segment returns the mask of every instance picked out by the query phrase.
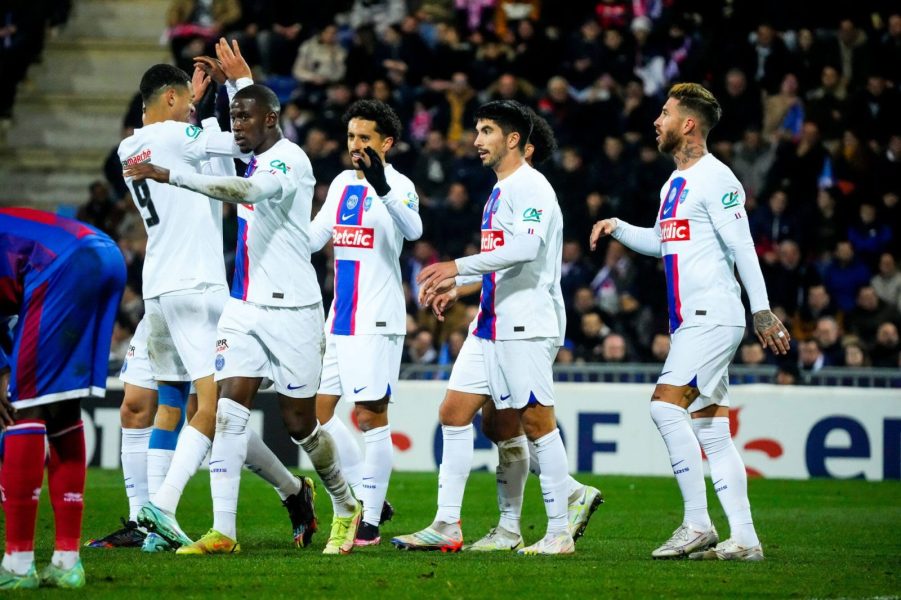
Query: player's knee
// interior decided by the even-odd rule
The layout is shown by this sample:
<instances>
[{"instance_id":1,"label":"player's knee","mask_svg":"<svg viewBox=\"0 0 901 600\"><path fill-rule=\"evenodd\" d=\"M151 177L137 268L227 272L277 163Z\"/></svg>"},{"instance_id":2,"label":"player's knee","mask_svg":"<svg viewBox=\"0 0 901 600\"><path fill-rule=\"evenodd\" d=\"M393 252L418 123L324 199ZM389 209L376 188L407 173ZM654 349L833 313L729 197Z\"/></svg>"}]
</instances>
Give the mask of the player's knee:
<instances>
[{"instance_id":1,"label":"player's knee","mask_svg":"<svg viewBox=\"0 0 901 600\"><path fill-rule=\"evenodd\" d=\"M144 429L153 425L155 404L140 400L126 395L120 408L120 423L122 428L133 429Z\"/></svg>"},{"instance_id":2,"label":"player's knee","mask_svg":"<svg viewBox=\"0 0 901 600\"><path fill-rule=\"evenodd\" d=\"M556 420L554 416L554 412L546 407L538 405L527 409L522 412L521 421L521 427L526 436L530 441L534 441L552 432L556 429Z\"/></svg>"},{"instance_id":3,"label":"player's knee","mask_svg":"<svg viewBox=\"0 0 901 600\"><path fill-rule=\"evenodd\" d=\"M459 407L452 402L448 402L446 398L439 407L439 421L442 426L465 426L471 424L471 419L467 419Z\"/></svg>"},{"instance_id":4,"label":"player's knee","mask_svg":"<svg viewBox=\"0 0 901 600\"><path fill-rule=\"evenodd\" d=\"M490 440L495 443L501 440L497 434L496 422L493 417L487 415L483 410L481 422L481 429L484 435Z\"/></svg>"},{"instance_id":5,"label":"player's knee","mask_svg":"<svg viewBox=\"0 0 901 600\"><path fill-rule=\"evenodd\" d=\"M153 428L169 431L174 431L179 428L183 421L184 416L181 408L165 405L160 405L156 413L153 423Z\"/></svg>"},{"instance_id":6,"label":"player's knee","mask_svg":"<svg viewBox=\"0 0 901 600\"><path fill-rule=\"evenodd\" d=\"M388 425L387 401L381 402L376 403L356 404L354 409L358 427L364 432Z\"/></svg>"}]
</instances>

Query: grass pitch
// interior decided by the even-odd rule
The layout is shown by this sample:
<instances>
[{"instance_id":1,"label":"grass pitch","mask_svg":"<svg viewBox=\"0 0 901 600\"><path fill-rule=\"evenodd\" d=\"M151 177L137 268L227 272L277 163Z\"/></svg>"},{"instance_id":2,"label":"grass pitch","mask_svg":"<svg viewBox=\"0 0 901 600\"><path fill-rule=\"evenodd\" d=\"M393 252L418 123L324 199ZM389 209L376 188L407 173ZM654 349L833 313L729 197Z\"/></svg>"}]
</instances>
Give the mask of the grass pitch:
<instances>
[{"instance_id":1,"label":"grass pitch","mask_svg":"<svg viewBox=\"0 0 901 600\"><path fill-rule=\"evenodd\" d=\"M429 525L435 510L437 476L433 473L394 473L389 496L398 511L393 520L382 527L382 546L355 550L351 556L321 556L331 517L330 503L320 487L317 508L321 527L309 549L294 549L288 519L274 492L248 471L242 481L238 523L242 554L232 556L178 557L171 553L147 555L137 550L82 550L89 587L78 593L44 589L30 594L119 598L259 598L278 597L337 598L546 598L817 597L897 597L901 592L901 491L900 482L751 480L750 499L767 560L757 564L652 560L649 552L668 537L681 520L681 501L675 481L670 478L581 476L582 481L601 487L608 501L599 509L572 557L522 557L511 554L484 555L399 552L388 543L391 536L410 532ZM88 476L84 537L102 536L118 526L118 515L128 514L119 471L91 470ZM472 542L497 522L494 474L474 473L469 481L463 515L463 534ZM191 481L179 510L180 522L189 535L199 536L212 524L208 477L204 470ZM530 476L523 516L523 534L528 544L543 536L545 520L536 479ZM53 538L51 513L45 489L39 517L37 555L39 569L50 559ZM722 536L728 534L727 522L708 484L710 512Z\"/></svg>"}]
</instances>

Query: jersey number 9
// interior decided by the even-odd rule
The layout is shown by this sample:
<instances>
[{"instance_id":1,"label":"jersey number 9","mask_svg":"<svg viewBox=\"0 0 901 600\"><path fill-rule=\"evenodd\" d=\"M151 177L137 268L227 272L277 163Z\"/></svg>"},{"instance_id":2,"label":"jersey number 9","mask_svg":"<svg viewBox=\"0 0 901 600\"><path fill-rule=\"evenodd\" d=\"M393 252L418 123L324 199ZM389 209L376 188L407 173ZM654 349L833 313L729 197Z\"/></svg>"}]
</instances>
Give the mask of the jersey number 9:
<instances>
[{"instance_id":1,"label":"jersey number 9","mask_svg":"<svg viewBox=\"0 0 901 600\"><path fill-rule=\"evenodd\" d=\"M146 227L152 227L159 224L160 220L152 202L149 189L146 180L138 182L133 182L133 187L137 201L142 210L142 217L145 212L149 215L145 219Z\"/></svg>"}]
</instances>

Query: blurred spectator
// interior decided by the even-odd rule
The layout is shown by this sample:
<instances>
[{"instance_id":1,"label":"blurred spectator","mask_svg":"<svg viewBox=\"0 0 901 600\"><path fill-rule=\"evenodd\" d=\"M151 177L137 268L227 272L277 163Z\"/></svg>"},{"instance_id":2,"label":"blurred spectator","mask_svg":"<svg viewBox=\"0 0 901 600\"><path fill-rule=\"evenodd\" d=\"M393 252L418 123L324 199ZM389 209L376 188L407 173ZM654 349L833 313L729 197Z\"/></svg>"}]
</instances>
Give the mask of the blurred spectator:
<instances>
[{"instance_id":1,"label":"blurred spectator","mask_svg":"<svg viewBox=\"0 0 901 600\"><path fill-rule=\"evenodd\" d=\"M600 38L602 32L601 28L593 17L585 19L578 31L573 33L564 56L562 74L574 89L581 91L587 88L596 80L600 73L599 66L602 62L602 54Z\"/></svg>"},{"instance_id":2,"label":"blurred spectator","mask_svg":"<svg viewBox=\"0 0 901 600\"><path fill-rule=\"evenodd\" d=\"M855 334L863 340L875 340L877 330L883 322L899 322L899 314L895 308L881 300L877 295L873 287L866 285L858 290L857 294L856 305L846 316L846 327L848 331Z\"/></svg>"},{"instance_id":3,"label":"blurred spectator","mask_svg":"<svg viewBox=\"0 0 901 600\"><path fill-rule=\"evenodd\" d=\"M661 363L665 362L671 346L671 342L670 335L659 333L654 335L651 345L651 361Z\"/></svg>"},{"instance_id":4,"label":"blurred spectator","mask_svg":"<svg viewBox=\"0 0 901 600\"><path fill-rule=\"evenodd\" d=\"M739 354L739 362L743 365L761 365L766 363L766 355L763 348L759 342L752 340L744 342L740 347Z\"/></svg>"},{"instance_id":5,"label":"blurred spectator","mask_svg":"<svg viewBox=\"0 0 901 600\"><path fill-rule=\"evenodd\" d=\"M776 385L795 385L799 383L800 377L800 371L797 365L784 360L783 362L778 365L775 380Z\"/></svg>"},{"instance_id":6,"label":"blurred spectator","mask_svg":"<svg viewBox=\"0 0 901 600\"><path fill-rule=\"evenodd\" d=\"M867 201L860 205L858 219L848 230L848 238L853 247L856 254L871 268L877 266L880 255L887 251L890 247L893 235L891 226L887 223L878 221L876 207Z\"/></svg>"},{"instance_id":7,"label":"blurred spectator","mask_svg":"<svg viewBox=\"0 0 901 600\"><path fill-rule=\"evenodd\" d=\"M464 137L464 131L473 128L475 111L479 104L476 96L476 92L469 83L468 75L463 72L457 72L452 75L450 84L438 103L433 125L443 132L449 142L460 142Z\"/></svg>"},{"instance_id":8,"label":"blurred spectator","mask_svg":"<svg viewBox=\"0 0 901 600\"><path fill-rule=\"evenodd\" d=\"M597 306L608 315L615 315L621 311L620 294L630 288L635 278L635 268L632 256L620 242L613 240L608 244L604 259L604 263L591 282L591 288L594 292Z\"/></svg>"},{"instance_id":9,"label":"blurred spectator","mask_svg":"<svg viewBox=\"0 0 901 600\"><path fill-rule=\"evenodd\" d=\"M405 267L405 283L409 286L411 295L415 299L418 306L419 286L416 282L417 277L422 268L438 261L439 257L432 243L426 240L420 239L414 243L412 253L408 256Z\"/></svg>"},{"instance_id":10,"label":"blurred spectator","mask_svg":"<svg viewBox=\"0 0 901 600\"><path fill-rule=\"evenodd\" d=\"M806 302L799 312L799 318L797 322L797 328L794 333L795 339L804 339L810 336L813 332L819 319L824 316L837 316L838 312L835 307L825 285L821 284L816 284L807 289Z\"/></svg>"},{"instance_id":11,"label":"blurred spectator","mask_svg":"<svg viewBox=\"0 0 901 600\"><path fill-rule=\"evenodd\" d=\"M784 240L778 246L778 262L773 265L764 265L764 274L767 285L767 290L771 305L780 306L790 315L794 315L804 302L804 292L812 285L818 283L820 279L814 268L803 262L798 244L792 240Z\"/></svg>"},{"instance_id":12,"label":"blurred spectator","mask_svg":"<svg viewBox=\"0 0 901 600\"><path fill-rule=\"evenodd\" d=\"M437 129L429 131L416 163L412 176L421 193L423 204L434 206L440 205L442 197L447 193L450 185L449 178L453 155L446 145L443 133Z\"/></svg>"},{"instance_id":13,"label":"blurred spectator","mask_svg":"<svg viewBox=\"0 0 901 600\"><path fill-rule=\"evenodd\" d=\"M427 328L419 328L412 336L407 344L405 362L416 364L434 364L437 360L438 354L434 346L434 339L432 334Z\"/></svg>"},{"instance_id":14,"label":"blurred spectator","mask_svg":"<svg viewBox=\"0 0 901 600\"><path fill-rule=\"evenodd\" d=\"M605 338L613 332L604 322L599 312L595 311L585 313L581 317L580 330L575 340L576 344L576 357L586 362L596 362L601 360L602 352L602 343Z\"/></svg>"},{"instance_id":15,"label":"blurred spectator","mask_svg":"<svg viewBox=\"0 0 901 600\"><path fill-rule=\"evenodd\" d=\"M321 95L328 84L341 81L345 73L347 52L338 42L337 27L333 25L328 25L320 33L301 44L292 68L292 75L301 85L302 93L307 96L316 96Z\"/></svg>"},{"instance_id":16,"label":"blurred spectator","mask_svg":"<svg viewBox=\"0 0 901 600\"><path fill-rule=\"evenodd\" d=\"M818 262L826 262L830 254L839 242L845 238L845 226L847 222L838 205L838 201L841 193L835 188L825 188L819 190L816 197L816 207L810 220L804 236L808 248L813 254L812 258Z\"/></svg>"},{"instance_id":17,"label":"blurred spectator","mask_svg":"<svg viewBox=\"0 0 901 600\"><path fill-rule=\"evenodd\" d=\"M167 33L173 57L177 66L188 73L193 72L193 57L201 55L212 55L212 44L234 24L237 24L241 16L241 7L238 0L171 0L166 17Z\"/></svg>"},{"instance_id":18,"label":"blurred spectator","mask_svg":"<svg viewBox=\"0 0 901 600\"><path fill-rule=\"evenodd\" d=\"M754 33L751 37L751 41L744 51L739 63L741 67L749 76L751 81L768 94L775 94L779 88L780 84L784 84L785 73L790 63L788 50L772 24L765 22L758 25Z\"/></svg>"},{"instance_id":19,"label":"blurred spectator","mask_svg":"<svg viewBox=\"0 0 901 600\"><path fill-rule=\"evenodd\" d=\"M847 241L840 241L837 245L832 259L826 267L823 278L826 286L838 309L844 312L850 311L854 308L858 289L862 286L867 285L871 276L870 271L866 265L856 257L852 244Z\"/></svg>"},{"instance_id":20,"label":"blurred spectator","mask_svg":"<svg viewBox=\"0 0 901 600\"><path fill-rule=\"evenodd\" d=\"M822 352L818 342L814 339L800 341L798 345L798 367L801 372L805 374L811 374L817 372L825 366L831 366L826 357Z\"/></svg>"},{"instance_id":21,"label":"blurred spectator","mask_svg":"<svg viewBox=\"0 0 901 600\"><path fill-rule=\"evenodd\" d=\"M848 341L842 344L843 348L843 365L852 368L862 368L870 366L870 360L863 345L856 339L856 338Z\"/></svg>"},{"instance_id":22,"label":"blurred spectator","mask_svg":"<svg viewBox=\"0 0 901 600\"><path fill-rule=\"evenodd\" d=\"M874 367L897 368L899 365L899 350L901 350L901 345L899 345L899 334L897 324L890 322L885 322L880 325L877 331L875 341L871 351L872 363Z\"/></svg>"},{"instance_id":23,"label":"blurred spectator","mask_svg":"<svg viewBox=\"0 0 901 600\"><path fill-rule=\"evenodd\" d=\"M434 237L444 256L453 257L459 257L464 255L466 246L473 242L478 232L481 214L479 206L472 202L464 185L458 182L453 182L449 187L446 199L441 202L439 207L428 212L434 215L426 220L432 227Z\"/></svg>"},{"instance_id":24,"label":"blurred spectator","mask_svg":"<svg viewBox=\"0 0 901 600\"><path fill-rule=\"evenodd\" d=\"M843 112L847 98L847 91L837 68L832 65L824 65L822 69L818 87L807 93L806 100L806 107L809 118L819 124L824 140L834 140L839 138L844 120Z\"/></svg>"},{"instance_id":25,"label":"blurred spectator","mask_svg":"<svg viewBox=\"0 0 901 600\"><path fill-rule=\"evenodd\" d=\"M887 252L880 255L878 266L878 271L871 280L870 283L879 298L888 305L894 307L897 311L901 312L901 274L897 267L895 257L891 254Z\"/></svg>"},{"instance_id":26,"label":"blurred spectator","mask_svg":"<svg viewBox=\"0 0 901 600\"><path fill-rule=\"evenodd\" d=\"M613 333L604 338L602 343L601 356L602 361L606 363L621 363L628 362L627 344L625 338L621 335Z\"/></svg>"},{"instance_id":27,"label":"blurred spectator","mask_svg":"<svg viewBox=\"0 0 901 600\"><path fill-rule=\"evenodd\" d=\"M880 62L879 68L883 72L887 79L897 85L901 84L901 12L896 9L888 16L886 29L879 43L879 47L876 53L876 57Z\"/></svg>"},{"instance_id":28,"label":"blurred spectator","mask_svg":"<svg viewBox=\"0 0 901 600\"><path fill-rule=\"evenodd\" d=\"M318 181L331 181L343 170L337 142L330 139L324 130L314 126L308 130L303 149L311 161L314 175Z\"/></svg>"},{"instance_id":29,"label":"blurred spectator","mask_svg":"<svg viewBox=\"0 0 901 600\"><path fill-rule=\"evenodd\" d=\"M815 198L828 154L821 141L818 125L810 120L802 124L800 140L784 139L778 143L774 161L767 180L767 187L771 189L783 188L791 198L796 199L803 205Z\"/></svg>"},{"instance_id":30,"label":"blurred spectator","mask_svg":"<svg viewBox=\"0 0 901 600\"><path fill-rule=\"evenodd\" d=\"M378 33L383 32L389 25L399 23L406 13L405 0L353 0L353 4L348 16L349 25L355 29L364 26L373 26Z\"/></svg>"},{"instance_id":31,"label":"blurred spectator","mask_svg":"<svg viewBox=\"0 0 901 600\"><path fill-rule=\"evenodd\" d=\"M281 1L275 2L271 0L243 0L240 33L235 35L245 52L245 58L251 49L256 52L263 75L289 76L303 38L304 21L308 27L313 25L312 2L299 0Z\"/></svg>"},{"instance_id":32,"label":"blurred spectator","mask_svg":"<svg viewBox=\"0 0 901 600\"><path fill-rule=\"evenodd\" d=\"M796 218L789 211L789 198L786 191L781 189L773 192L765 205L759 207L751 215L751 227L754 240L757 245L758 253L770 251L782 241L787 240L800 239L800 228Z\"/></svg>"},{"instance_id":33,"label":"blurred spectator","mask_svg":"<svg viewBox=\"0 0 901 600\"><path fill-rule=\"evenodd\" d=\"M829 365L842 365L844 354L841 341L841 328L835 318L830 316L826 316L818 319L815 331L814 330L813 337L817 342Z\"/></svg>"},{"instance_id":34,"label":"blurred spectator","mask_svg":"<svg viewBox=\"0 0 901 600\"><path fill-rule=\"evenodd\" d=\"M764 102L763 123L763 134L770 139L778 139L799 140L805 115L803 101L799 94L799 87L797 78L794 74L790 73L785 75L779 88L779 92L768 96Z\"/></svg>"},{"instance_id":35,"label":"blurred spectator","mask_svg":"<svg viewBox=\"0 0 901 600\"><path fill-rule=\"evenodd\" d=\"M749 85L744 71L738 68L732 68L725 74L725 84L722 90L718 90L717 98L721 106L722 112L721 121L710 131L709 141L715 144L721 142L735 143L742 139L746 131L753 128L759 130L762 124L762 105L760 92L754 85Z\"/></svg>"},{"instance_id":36,"label":"blurred spectator","mask_svg":"<svg viewBox=\"0 0 901 600\"><path fill-rule=\"evenodd\" d=\"M561 290L565 301L573 298L576 290L589 285L592 278L592 266L584 259L582 247L578 240L568 239L563 242L562 253L561 276Z\"/></svg>"},{"instance_id":37,"label":"blurred spectator","mask_svg":"<svg viewBox=\"0 0 901 600\"><path fill-rule=\"evenodd\" d=\"M837 35L831 42L824 44L825 60L828 64L834 64L839 68L844 82L849 89L861 88L872 59L869 49L867 35L851 18L844 18L839 22Z\"/></svg>"},{"instance_id":38,"label":"blurred spectator","mask_svg":"<svg viewBox=\"0 0 901 600\"><path fill-rule=\"evenodd\" d=\"M866 139L873 139L881 143L885 142L889 135L897 134L901 125L901 115L897 108L901 100L898 90L891 87L884 77L879 72L871 72L867 78L865 88L853 95L849 102L848 113L849 121L855 125ZM895 85L900 85L896 80Z\"/></svg>"}]
</instances>

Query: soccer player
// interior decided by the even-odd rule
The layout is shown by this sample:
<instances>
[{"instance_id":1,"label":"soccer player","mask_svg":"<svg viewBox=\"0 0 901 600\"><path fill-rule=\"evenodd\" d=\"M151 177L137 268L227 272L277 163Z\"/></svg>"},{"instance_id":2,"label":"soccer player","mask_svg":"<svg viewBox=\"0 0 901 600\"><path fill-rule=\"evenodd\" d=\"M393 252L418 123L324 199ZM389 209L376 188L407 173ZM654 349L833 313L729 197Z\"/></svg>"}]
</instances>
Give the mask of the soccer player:
<instances>
[{"instance_id":1,"label":"soccer player","mask_svg":"<svg viewBox=\"0 0 901 600\"><path fill-rule=\"evenodd\" d=\"M215 364L220 393L210 464L214 514L213 528L195 543L185 540L178 554L216 554L238 552L236 517L240 473L248 448L247 424L252 401L264 377L273 381L290 435L306 452L333 499L335 514L325 554L350 553L363 510L342 475L334 442L316 421L315 391L319 383L324 340L321 296L310 258L310 219L314 182L310 160L297 145L283 137L279 124L280 103L274 93L264 86L251 85L236 92L230 108L234 138L242 152L254 153L244 178L201 175L189 170L169 170L146 162L126 168L126 175L141 180L149 179L239 204L239 234L235 275L230 298L220 320ZM172 518L173 531L180 531Z\"/></svg>"},{"instance_id":2,"label":"soccer player","mask_svg":"<svg viewBox=\"0 0 901 600\"><path fill-rule=\"evenodd\" d=\"M497 445L499 462L496 475L500 522L486 535L464 549L468 551L506 551L519 549L523 544L520 528L522 501L527 472L540 476L540 468L536 459L534 445L527 442L515 410L497 411L489 399L481 408L483 433ZM604 500L599 489L582 484L570 475L567 480L569 497L568 512L569 530L575 542L582 536L592 515ZM534 127L524 151L526 162L531 166L539 165L549 158L556 148L553 130L545 120L528 108ZM458 277L462 285L456 286L456 280L447 280L446 286L455 285L446 291L430 294L422 299L422 306L431 306L439 320L443 320L444 311L460 297L480 291L482 282L468 283Z\"/></svg>"},{"instance_id":3,"label":"soccer player","mask_svg":"<svg viewBox=\"0 0 901 600\"><path fill-rule=\"evenodd\" d=\"M494 170L499 179L487 201L482 215L482 250L480 254L427 266L417 279L427 291L452 277L482 275L480 307L472 334L466 340L450 377L447 395L439 410L444 443L439 478L438 512L432 525L421 531L391 540L400 549L458 551L463 542L459 521L463 495L473 456L472 420L489 395L498 410L515 409L527 438L535 443L548 522L547 534L533 545L517 550L522 554L563 554L575 552L567 520L567 459L554 416L552 363L562 339L565 318L560 299L560 267L562 244L562 216L555 195L547 180L525 162L524 150L535 124L523 105L512 101L496 101L482 105L476 113L478 134L475 143L483 165Z\"/></svg>"},{"instance_id":4,"label":"soccer player","mask_svg":"<svg viewBox=\"0 0 901 600\"><path fill-rule=\"evenodd\" d=\"M697 83L674 84L654 125L659 150L672 156L677 167L661 190L661 205L653 228L639 228L614 217L594 224L589 243L594 250L600 237L610 235L638 253L664 258L672 345L651 399L650 413L668 449L670 461L684 500L684 520L669 540L651 553L654 558L709 558L725 560L759 561L765 558L752 521L744 464L731 439L729 425L728 367L744 335L745 313L734 271L736 266L750 301L754 330L762 345L781 355L789 349L789 332L770 310L765 285L749 229L742 186L729 168L707 151L706 138L721 116L721 108L712 94ZM707 455L716 493L729 521L731 537L721 542L708 514L701 450Z\"/></svg>"},{"instance_id":5,"label":"soccer player","mask_svg":"<svg viewBox=\"0 0 901 600\"><path fill-rule=\"evenodd\" d=\"M418 211L418 198L413 183L384 160L401 134L401 120L387 104L376 100L362 100L351 105L343 117L347 130L347 147L355 169L342 172L333 180L324 204L311 226L311 248L314 252L333 240L335 264L335 295L325 327L326 348L317 400L317 417L338 448L342 469L365 510L355 543L358 547L380 543L379 529L393 462L393 447L388 419L388 403L397 384L406 325L406 311L399 262L404 239L414 241L422 235L422 223ZM364 435L365 459L361 457L357 443L344 423L333 414L341 396L353 401L356 420Z\"/></svg>"},{"instance_id":6,"label":"soccer player","mask_svg":"<svg viewBox=\"0 0 901 600\"><path fill-rule=\"evenodd\" d=\"M104 395L111 336L125 280L125 264L118 247L108 236L82 223L36 210L20 208L0 208L0 318L19 317L10 340L7 327L0 329L0 427L4 428L4 460L0 475L0 489L5 516L5 551L0 569L0 590L36 588L40 585L79 589L85 585L85 574L79 555L86 467L85 441L79 399ZM34 562L34 542L39 493L42 486L47 444L49 448L48 481L55 522L56 545L50 564L37 575Z\"/></svg>"}]
</instances>

